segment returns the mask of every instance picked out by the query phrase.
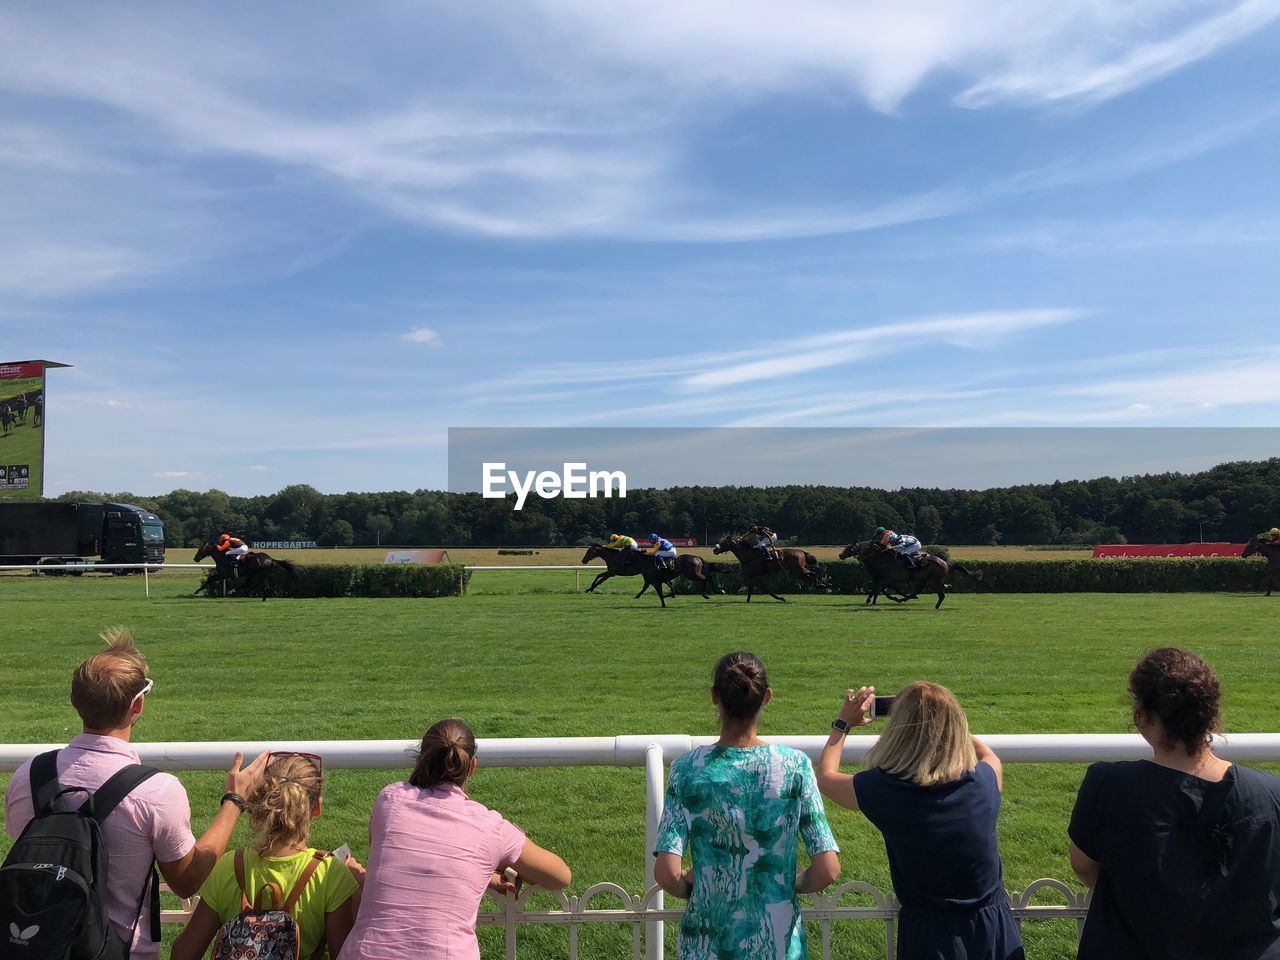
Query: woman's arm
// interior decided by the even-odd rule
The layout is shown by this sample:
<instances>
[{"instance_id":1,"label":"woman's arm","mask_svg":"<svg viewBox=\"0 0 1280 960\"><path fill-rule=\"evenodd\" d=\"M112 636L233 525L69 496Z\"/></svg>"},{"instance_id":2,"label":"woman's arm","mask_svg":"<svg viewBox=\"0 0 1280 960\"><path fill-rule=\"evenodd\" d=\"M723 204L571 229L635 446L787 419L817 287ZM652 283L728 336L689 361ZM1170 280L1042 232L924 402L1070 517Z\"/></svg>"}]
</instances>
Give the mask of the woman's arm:
<instances>
[{"instance_id":1,"label":"woman's arm","mask_svg":"<svg viewBox=\"0 0 1280 960\"><path fill-rule=\"evenodd\" d=\"M859 806L852 776L839 773L840 759L847 733L833 728L821 755L818 768L815 773L819 788L824 795L839 805L856 810ZM866 716L875 694L875 687L864 687L856 691L847 690L837 716L851 727L864 725L872 721Z\"/></svg>"},{"instance_id":2,"label":"woman's arm","mask_svg":"<svg viewBox=\"0 0 1280 960\"><path fill-rule=\"evenodd\" d=\"M170 955L171 960L201 960L221 926L218 915L201 899L197 904L190 919L173 944Z\"/></svg>"},{"instance_id":3,"label":"woman's arm","mask_svg":"<svg viewBox=\"0 0 1280 960\"><path fill-rule=\"evenodd\" d=\"M655 880L664 891L678 898L687 900L691 897L693 886L693 868L682 869L682 856L668 852L659 852L656 857L654 874Z\"/></svg>"},{"instance_id":4,"label":"woman's arm","mask_svg":"<svg viewBox=\"0 0 1280 960\"><path fill-rule=\"evenodd\" d=\"M1080 850L1074 842L1069 842L1069 859L1073 870L1086 888L1092 889L1097 885L1100 869L1100 864L1089 857Z\"/></svg>"},{"instance_id":5,"label":"woman's arm","mask_svg":"<svg viewBox=\"0 0 1280 960\"><path fill-rule=\"evenodd\" d=\"M526 839L520 856L513 865L521 879L547 889L556 890L566 887L572 880L571 870L559 856Z\"/></svg>"},{"instance_id":6,"label":"woman's arm","mask_svg":"<svg viewBox=\"0 0 1280 960\"><path fill-rule=\"evenodd\" d=\"M360 901L360 891L357 890L345 901L334 910L325 914L325 937L329 957L336 958L355 923Z\"/></svg>"},{"instance_id":7,"label":"woman's arm","mask_svg":"<svg viewBox=\"0 0 1280 960\"><path fill-rule=\"evenodd\" d=\"M796 891L800 893L814 893L826 888L838 880L841 872L841 868L837 853L832 851L815 854L811 859L810 866L797 877Z\"/></svg>"},{"instance_id":8,"label":"woman's arm","mask_svg":"<svg viewBox=\"0 0 1280 960\"><path fill-rule=\"evenodd\" d=\"M1003 791L1002 765L997 755L984 743L975 736L972 740L978 762L987 763L994 771L998 788Z\"/></svg>"}]
</instances>

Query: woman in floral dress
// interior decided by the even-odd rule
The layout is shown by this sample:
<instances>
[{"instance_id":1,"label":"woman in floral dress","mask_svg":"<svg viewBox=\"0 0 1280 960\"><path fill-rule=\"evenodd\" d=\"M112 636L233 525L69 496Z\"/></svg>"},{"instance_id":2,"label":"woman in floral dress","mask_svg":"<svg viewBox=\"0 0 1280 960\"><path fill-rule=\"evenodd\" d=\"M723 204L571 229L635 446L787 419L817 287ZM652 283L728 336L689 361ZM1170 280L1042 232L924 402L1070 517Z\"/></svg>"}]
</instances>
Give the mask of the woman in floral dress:
<instances>
[{"instance_id":1,"label":"woman in floral dress","mask_svg":"<svg viewBox=\"0 0 1280 960\"><path fill-rule=\"evenodd\" d=\"M680 960L806 960L808 953L797 894L820 891L839 878L838 848L828 825L810 759L792 748L768 744L756 735L760 713L772 696L763 664L749 652L725 654L715 666L711 697L721 716L721 733L716 744L696 749L673 762L655 852L655 879L668 894L690 901L680 924L678 947ZM798 840L804 839L811 865L797 874ZM683 870L683 855L690 854L692 866Z\"/></svg>"}]
</instances>

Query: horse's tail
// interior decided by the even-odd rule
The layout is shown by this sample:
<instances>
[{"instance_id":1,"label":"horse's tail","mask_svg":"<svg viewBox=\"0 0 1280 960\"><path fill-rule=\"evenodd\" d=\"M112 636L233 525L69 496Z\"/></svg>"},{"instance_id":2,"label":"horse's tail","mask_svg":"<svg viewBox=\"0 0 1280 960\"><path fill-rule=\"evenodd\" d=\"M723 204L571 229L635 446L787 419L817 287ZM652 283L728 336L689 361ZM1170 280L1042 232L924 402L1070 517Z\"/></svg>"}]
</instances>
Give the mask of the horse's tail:
<instances>
[{"instance_id":1,"label":"horse's tail","mask_svg":"<svg viewBox=\"0 0 1280 960\"><path fill-rule=\"evenodd\" d=\"M952 570L957 571L973 579L978 582L981 582L983 578L983 570L977 570L971 571L958 563L951 561L950 566Z\"/></svg>"},{"instance_id":2,"label":"horse's tail","mask_svg":"<svg viewBox=\"0 0 1280 960\"><path fill-rule=\"evenodd\" d=\"M740 565L734 564L728 564L703 560L703 566L704 570L714 573L724 574L734 572L740 569Z\"/></svg>"},{"instance_id":3,"label":"horse's tail","mask_svg":"<svg viewBox=\"0 0 1280 960\"><path fill-rule=\"evenodd\" d=\"M272 558L272 562L282 568L289 574L291 578L296 580L298 576L298 565L294 562L284 559Z\"/></svg>"}]
</instances>

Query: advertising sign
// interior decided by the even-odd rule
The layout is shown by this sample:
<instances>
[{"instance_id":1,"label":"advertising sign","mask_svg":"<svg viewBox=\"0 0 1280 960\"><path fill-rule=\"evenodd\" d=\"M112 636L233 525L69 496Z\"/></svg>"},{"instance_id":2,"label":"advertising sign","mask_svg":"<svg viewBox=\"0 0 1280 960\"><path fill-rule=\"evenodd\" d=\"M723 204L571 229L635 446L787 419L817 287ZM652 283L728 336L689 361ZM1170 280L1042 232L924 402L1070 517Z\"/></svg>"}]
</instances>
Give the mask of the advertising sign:
<instances>
[{"instance_id":1,"label":"advertising sign","mask_svg":"<svg viewBox=\"0 0 1280 960\"><path fill-rule=\"evenodd\" d=\"M23 361L0 363L0 500L38 499L43 495L45 361Z\"/></svg>"},{"instance_id":2,"label":"advertising sign","mask_svg":"<svg viewBox=\"0 0 1280 960\"><path fill-rule=\"evenodd\" d=\"M1094 546L1093 557L1119 557L1124 558L1147 557L1239 557L1247 544L1241 543L1215 542L1199 542L1178 544L1105 544Z\"/></svg>"}]
</instances>

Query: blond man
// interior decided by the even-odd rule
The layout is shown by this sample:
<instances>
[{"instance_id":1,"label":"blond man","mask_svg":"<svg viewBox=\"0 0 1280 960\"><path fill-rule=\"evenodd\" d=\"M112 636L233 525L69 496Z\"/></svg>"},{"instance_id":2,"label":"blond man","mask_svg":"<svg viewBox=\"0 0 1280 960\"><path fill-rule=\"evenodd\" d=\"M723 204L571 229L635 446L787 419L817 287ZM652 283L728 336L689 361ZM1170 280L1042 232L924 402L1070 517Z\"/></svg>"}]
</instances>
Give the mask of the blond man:
<instances>
[{"instance_id":1,"label":"blond man","mask_svg":"<svg viewBox=\"0 0 1280 960\"><path fill-rule=\"evenodd\" d=\"M160 944L152 939L154 899L145 897L153 861L174 893L185 898L195 894L226 847L246 796L260 778L268 756L265 752L241 770L243 755L237 752L228 774L225 794L210 826L198 840L191 831L189 799L181 783L171 774L157 773L136 786L105 819L103 835L108 857L106 896L107 914L114 932L128 945L131 958L142 960L158 957ZM125 767L139 763L139 756L130 744L134 725L139 721L154 682L147 676L147 664L127 629L115 628L103 633L108 648L79 664L72 677L70 701L82 720L82 733L57 753L55 765L58 787L92 792ZM16 839L34 816L31 761L27 761L12 775L5 795L5 830ZM66 793L63 803L67 809L83 802L85 792Z\"/></svg>"}]
</instances>

